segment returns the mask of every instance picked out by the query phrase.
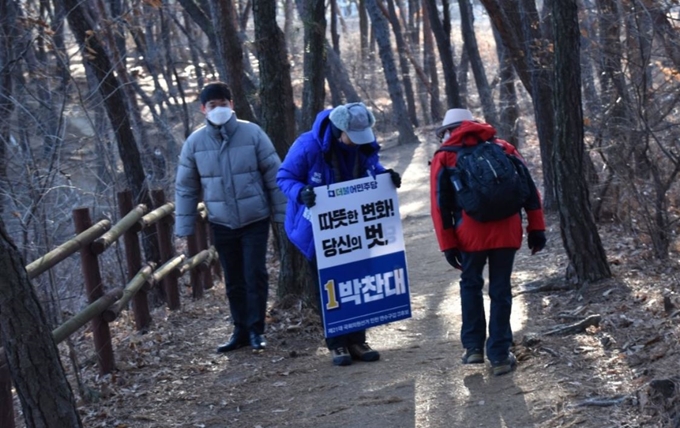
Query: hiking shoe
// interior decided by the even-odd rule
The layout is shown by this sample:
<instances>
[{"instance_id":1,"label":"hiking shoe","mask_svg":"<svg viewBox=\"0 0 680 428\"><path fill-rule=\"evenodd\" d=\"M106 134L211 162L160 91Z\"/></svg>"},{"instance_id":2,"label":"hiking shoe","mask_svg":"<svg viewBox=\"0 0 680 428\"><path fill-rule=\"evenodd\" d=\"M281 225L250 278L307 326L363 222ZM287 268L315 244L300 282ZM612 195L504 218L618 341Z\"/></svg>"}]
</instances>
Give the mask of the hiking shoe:
<instances>
[{"instance_id":1,"label":"hiking shoe","mask_svg":"<svg viewBox=\"0 0 680 428\"><path fill-rule=\"evenodd\" d=\"M499 376L513 371L516 366L517 361L513 353L509 352L507 358L503 360L499 361L491 361L491 371L494 376Z\"/></svg>"},{"instance_id":2,"label":"hiking shoe","mask_svg":"<svg viewBox=\"0 0 680 428\"><path fill-rule=\"evenodd\" d=\"M339 366L347 366L352 364L352 359L346 347L338 347L330 351L332 359L334 365Z\"/></svg>"},{"instance_id":3,"label":"hiking shoe","mask_svg":"<svg viewBox=\"0 0 680 428\"><path fill-rule=\"evenodd\" d=\"M466 349L462 357L462 364L484 364L484 353L482 349L478 348L469 348L471 349Z\"/></svg>"},{"instance_id":4,"label":"hiking shoe","mask_svg":"<svg viewBox=\"0 0 680 428\"><path fill-rule=\"evenodd\" d=\"M379 360L380 356L379 352L372 349L366 342L361 344L353 344L349 345L348 349L350 354L352 358L366 362L370 362Z\"/></svg>"},{"instance_id":5,"label":"hiking shoe","mask_svg":"<svg viewBox=\"0 0 680 428\"><path fill-rule=\"evenodd\" d=\"M222 344L217 347L217 353L224 353L229 352L235 350L244 346L248 343L248 339L243 335L235 332L226 343Z\"/></svg>"}]
</instances>

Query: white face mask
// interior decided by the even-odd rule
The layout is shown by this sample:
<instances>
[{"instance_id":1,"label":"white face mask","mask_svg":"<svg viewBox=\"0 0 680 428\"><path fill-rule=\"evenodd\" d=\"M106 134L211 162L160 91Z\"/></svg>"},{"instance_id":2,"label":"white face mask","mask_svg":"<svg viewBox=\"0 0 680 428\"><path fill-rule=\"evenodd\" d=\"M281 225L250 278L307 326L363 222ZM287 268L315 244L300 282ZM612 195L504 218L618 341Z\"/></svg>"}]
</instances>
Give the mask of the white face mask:
<instances>
[{"instance_id":1,"label":"white face mask","mask_svg":"<svg viewBox=\"0 0 680 428\"><path fill-rule=\"evenodd\" d=\"M234 111L229 107L224 106L220 106L214 108L208 112L206 116L209 121L216 126L220 126L227 122L231 117Z\"/></svg>"},{"instance_id":2,"label":"white face mask","mask_svg":"<svg viewBox=\"0 0 680 428\"><path fill-rule=\"evenodd\" d=\"M449 138L451 134L451 132L447 130L444 134L441 141L444 142L449 139Z\"/></svg>"}]
</instances>

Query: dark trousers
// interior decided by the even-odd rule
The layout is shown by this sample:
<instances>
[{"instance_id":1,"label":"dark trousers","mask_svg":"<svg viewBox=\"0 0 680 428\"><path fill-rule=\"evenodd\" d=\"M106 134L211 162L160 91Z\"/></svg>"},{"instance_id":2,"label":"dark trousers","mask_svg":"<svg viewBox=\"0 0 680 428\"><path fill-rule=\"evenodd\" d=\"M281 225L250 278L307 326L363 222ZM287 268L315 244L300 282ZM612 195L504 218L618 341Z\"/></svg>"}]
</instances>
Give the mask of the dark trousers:
<instances>
[{"instance_id":1,"label":"dark trousers","mask_svg":"<svg viewBox=\"0 0 680 428\"><path fill-rule=\"evenodd\" d=\"M510 281L516 249L503 248L476 252L462 252L462 271L460 285L460 290L462 313L461 341L465 349L475 348L484 349L485 341L487 358L492 361L498 361L506 358L512 343L512 333L510 322L512 304L511 285ZM488 328L488 342L486 338L487 329L483 299L483 291L484 281L483 272L487 259L489 263L489 286L490 310Z\"/></svg>"},{"instance_id":2,"label":"dark trousers","mask_svg":"<svg viewBox=\"0 0 680 428\"><path fill-rule=\"evenodd\" d=\"M336 349L340 347L346 347L352 344L363 344L366 340L366 330L361 330L325 339L326 345L329 350ZM311 274L314 280L315 288L315 292L318 297L320 316L323 323L322 307L323 309L323 299L321 298L317 264L315 259L313 259L308 261Z\"/></svg>"},{"instance_id":3,"label":"dark trousers","mask_svg":"<svg viewBox=\"0 0 680 428\"><path fill-rule=\"evenodd\" d=\"M266 257L269 229L269 220L265 219L237 229L233 229L215 224L211 224L214 240L214 244L219 256L224 272L226 292L234 325L234 334L246 336L251 332L259 334L264 334L266 308L268 293L268 274L266 266Z\"/></svg>"}]
</instances>

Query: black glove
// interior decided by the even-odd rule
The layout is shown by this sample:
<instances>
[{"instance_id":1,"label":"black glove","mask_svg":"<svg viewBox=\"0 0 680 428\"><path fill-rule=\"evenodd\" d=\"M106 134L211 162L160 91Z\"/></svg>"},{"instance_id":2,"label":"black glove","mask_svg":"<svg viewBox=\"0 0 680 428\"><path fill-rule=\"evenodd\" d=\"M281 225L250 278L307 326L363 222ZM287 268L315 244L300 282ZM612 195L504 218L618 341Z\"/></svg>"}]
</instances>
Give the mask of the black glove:
<instances>
[{"instance_id":1,"label":"black glove","mask_svg":"<svg viewBox=\"0 0 680 428\"><path fill-rule=\"evenodd\" d=\"M450 249L444 251L446 259L449 264L456 269L462 270L462 258L460 250L456 249Z\"/></svg>"},{"instance_id":2,"label":"black glove","mask_svg":"<svg viewBox=\"0 0 680 428\"><path fill-rule=\"evenodd\" d=\"M395 171L392 169L387 169L386 172L390 174L391 179L393 183L396 188L400 188L402 180L400 174Z\"/></svg>"},{"instance_id":3,"label":"black glove","mask_svg":"<svg viewBox=\"0 0 680 428\"><path fill-rule=\"evenodd\" d=\"M300 192L300 199L304 205L308 208L314 207L315 203L316 196L312 185L306 185Z\"/></svg>"},{"instance_id":4,"label":"black glove","mask_svg":"<svg viewBox=\"0 0 680 428\"><path fill-rule=\"evenodd\" d=\"M532 251L532 255L544 249L546 243L546 239L544 231L535 230L528 233L528 246Z\"/></svg>"}]
</instances>

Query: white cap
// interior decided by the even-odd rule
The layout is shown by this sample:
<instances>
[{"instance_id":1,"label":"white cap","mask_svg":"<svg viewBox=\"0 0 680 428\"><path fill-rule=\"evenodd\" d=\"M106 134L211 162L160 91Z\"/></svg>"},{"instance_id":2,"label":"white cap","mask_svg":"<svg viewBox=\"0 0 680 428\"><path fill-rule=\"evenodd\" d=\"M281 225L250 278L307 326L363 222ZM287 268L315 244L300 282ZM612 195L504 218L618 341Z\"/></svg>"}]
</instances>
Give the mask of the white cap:
<instances>
[{"instance_id":1,"label":"white cap","mask_svg":"<svg viewBox=\"0 0 680 428\"><path fill-rule=\"evenodd\" d=\"M472 114L468 109L454 108L456 109L449 109L446 113L441 126L436 129L435 132L438 138L442 138L442 137L447 130L453 129L457 127L464 121L474 121Z\"/></svg>"}]
</instances>

